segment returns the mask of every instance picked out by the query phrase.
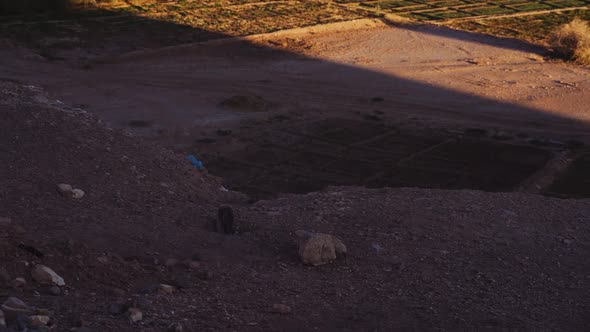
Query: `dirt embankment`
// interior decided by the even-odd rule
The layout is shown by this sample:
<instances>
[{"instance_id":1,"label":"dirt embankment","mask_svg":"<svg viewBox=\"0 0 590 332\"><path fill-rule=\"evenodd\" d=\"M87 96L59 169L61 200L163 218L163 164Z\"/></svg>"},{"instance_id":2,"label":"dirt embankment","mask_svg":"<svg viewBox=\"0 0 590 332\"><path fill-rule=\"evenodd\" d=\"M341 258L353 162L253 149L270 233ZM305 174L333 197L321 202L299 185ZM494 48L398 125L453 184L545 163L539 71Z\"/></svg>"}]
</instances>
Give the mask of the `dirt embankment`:
<instances>
[{"instance_id":1,"label":"dirt embankment","mask_svg":"<svg viewBox=\"0 0 590 332\"><path fill-rule=\"evenodd\" d=\"M82 324L92 331L163 331L176 322L188 330L238 330L242 331L287 330L357 331L362 330L552 329L563 330L583 330L589 328L589 299L590 207L589 200L562 200L522 194L400 189L334 188L321 192L244 205L241 196L221 190L218 180L196 170L182 157L117 131L105 128L91 116L53 101L35 88L2 83L0 113L0 177L1 254L3 267L11 278L24 277L28 284L23 288L1 287L2 300L15 295L29 304L50 309L58 331ZM348 257L322 267L306 267L298 261L293 232L299 229L330 233L342 239L348 248ZM48 265L67 280L61 294L50 294L30 278L31 263ZM240 234L220 235L208 227L222 203L233 205ZM56 184L65 182L84 190L85 196L76 200L58 194ZM127 304L137 307L143 312L143 320L132 324L118 309ZM172 294L157 289L159 284L172 284L176 290ZM276 303L290 307L286 313L276 313Z\"/></svg>"}]
</instances>

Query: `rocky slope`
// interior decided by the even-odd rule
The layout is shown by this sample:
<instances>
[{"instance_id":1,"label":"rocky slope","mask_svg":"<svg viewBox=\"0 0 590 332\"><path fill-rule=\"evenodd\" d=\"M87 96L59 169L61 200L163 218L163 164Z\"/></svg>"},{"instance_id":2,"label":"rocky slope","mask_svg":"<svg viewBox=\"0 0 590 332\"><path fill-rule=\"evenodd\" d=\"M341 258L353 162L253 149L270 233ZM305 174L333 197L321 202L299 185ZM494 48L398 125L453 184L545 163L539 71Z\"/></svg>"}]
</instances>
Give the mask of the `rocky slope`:
<instances>
[{"instance_id":1,"label":"rocky slope","mask_svg":"<svg viewBox=\"0 0 590 332\"><path fill-rule=\"evenodd\" d=\"M223 190L217 179L193 167L184 156L180 156L116 130L109 129L88 114L52 100L39 89L5 82L0 84L0 283L0 302L8 304L3 311L11 331L38 324L37 330L76 331L199 331L318 330L327 331L392 330L533 329L578 330L589 329L590 291L590 200L563 200L526 194L406 189L331 188L320 192L246 204L244 196ZM336 235L346 246L346 256L322 266L306 266L299 260L295 232L300 230ZM211 226L221 205L232 205L238 234L227 235L216 232ZM79 199L60 193L56 185L66 183L85 192ZM17 302L12 296L28 304L20 320L12 317ZM65 280L64 286L52 275L38 276L40 263ZM47 324L37 315L50 318Z\"/></svg>"}]
</instances>

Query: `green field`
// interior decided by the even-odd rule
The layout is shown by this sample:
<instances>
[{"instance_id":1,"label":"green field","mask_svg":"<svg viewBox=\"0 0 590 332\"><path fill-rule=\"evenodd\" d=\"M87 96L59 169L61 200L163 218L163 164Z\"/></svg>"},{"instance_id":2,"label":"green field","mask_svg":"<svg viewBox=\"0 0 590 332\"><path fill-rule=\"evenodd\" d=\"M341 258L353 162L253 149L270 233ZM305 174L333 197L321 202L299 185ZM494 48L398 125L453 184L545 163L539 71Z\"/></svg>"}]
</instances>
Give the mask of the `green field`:
<instances>
[{"instance_id":1,"label":"green field","mask_svg":"<svg viewBox=\"0 0 590 332\"><path fill-rule=\"evenodd\" d=\"M558 26L571 20L575 17L579 17L590 20L590 0L543 0L535 1L513 0L486 1L478 0L440 0L436 1L420 0L385 0L352 2L348 0L336 0L348 8L356 8L382 15L392 14L418 21L436 23L466 30L502 36L519 38L535 42L543 42L548 34Z\"/></svg>"},{"instance_id":2,"label":"green field","mask_svg":"<svg viewBox=\"0 0 590 332\"><path fill-rule=\"evenodd\" d=\"M172 26L235 36L262 33L291 28L370 17L378 17L391 14L421 22L429 22L466 30L542 42L555 27L569 21L575 17L590 18L590 0L539 0L535 1L511 0L486 1L480 0L373 0L369 1L357 0L295 0L291 1L271 0L183 0L171 1L149 0L98 0L99 9L77 14L70 19L71 25L66 22L54 24L56 18L43 13L25 16L27 21L32 20L39 23L35 24L28 22L20 25L22 18L13 14L0 16L0 36L11 38L18 36L34 42L34 36L42 32L46 35L52 34L57 38L69 38L83 31L90 31L96 28L94 22L104 22L105 29L115 31L122 29L132 30L135 25L159 22L164 22ZM90 21L85 19L94 16L101 20Z\"/></svg>"}]
</instances>

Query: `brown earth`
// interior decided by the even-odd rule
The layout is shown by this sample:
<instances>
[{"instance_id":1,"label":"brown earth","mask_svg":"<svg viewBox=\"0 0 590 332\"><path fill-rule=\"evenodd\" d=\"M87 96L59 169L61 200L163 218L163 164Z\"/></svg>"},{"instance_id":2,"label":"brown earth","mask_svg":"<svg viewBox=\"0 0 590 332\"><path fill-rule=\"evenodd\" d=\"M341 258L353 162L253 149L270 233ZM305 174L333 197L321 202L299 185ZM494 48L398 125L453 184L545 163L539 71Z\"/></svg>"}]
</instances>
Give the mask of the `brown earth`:
<instances>
[{"instance_id":1,"label":"brown earth","mask_svg":"<svg viewBox=\"0 0 590 332\"><path fill-rule=\"evenodd\" d=\"M54 309L59 331L69 329L81 317L92 330L163 331L171 322L179 322L188 330L385 330L530 329L583 330L590 327L588 317L590 268L586 258L590 253L589 200L561 200L525 194L407 189L363 189L347 187L244 205L237 197L221 191L217 180L190 167L184 158L104 127L88 115L49 103L36 91L6 83L2 85L2 129L2 178L0 214L3 218L2 264L12 276L30 276L26 263L39 262L52 267L67 280L65 296L33 295L39 288L33 284L23 292L2 288L1 296L16 295L30 304ZM334 234L347 243L349 254L346 258L324 267L305 267L297 260L293 231L302 229ZM233 203L241 233L222 236L207 228L220 203ZM133 299L144 312L144 320L132 327L124 317L109 315L108 306L122 299ZM153 283L172 283L187 287L173 294L140 294L140 290ZM59 195L54 186L67 181L87 192L79 202ZM201 262L197 270L163 266L167 258L185 259L195 256ZM294 312L284 315L270 312L274 303L288 304ZM45 255L42 259L16 247L19 243L33 246Z\"/></svg>"},{"instance_id":2,"label":"brown earth","mask_svg":"<svg viewBox=\"0 0 590 332\"><path fill-rule=\"evenodd\" d=\"M543 60L543 50L518 42L425 27L390 27L375 21L360 22L146 51L113 57L112 49L82 67L69 48L60 61L37 57L31 49L13 43L1 50L0 123L0 202L2 263L12 277L25 276L30 284L24 291L0 288L1 300L11 295L54 311L58 330L69 330L81 317L92 330L162 331L176 321L189 330L461 330L466 329L589 330L589 199L560 199L507 191L558 191L574 197L588 178L583 170L587 157L587 69ZM304 267L297 258L293 232L299 229L335 234L348 246L349 256L324 267ZM47 264L66 279L65 295L51 297L29 279L30 263ZM224 184L246 190L254 198L274 197L285 192L318 192L247 203L247 197L223 188L222 180L192 167L185 156L190 152L204 157L210 172L229 176ZM239 231L237 235L222 235L211 230L219 205L233 205ZM132 326L125 317L108 314L110 303L132 301L144 312L144 320ZM500 193L467 190L326 188L333 184L346 185L481 189ZM67 182L87 193L80 201L62 197L55 187ZM173 284L182 289L172 294L144 293L155 283ZM535 188L564 169L572 170L552 187ZM194 267L166 266L167 258L198 260ZM291 306L292 314L272 313L273 303ZM18 244L35 247L45 256L37 257Z\"/></svg>"}]
</instances>

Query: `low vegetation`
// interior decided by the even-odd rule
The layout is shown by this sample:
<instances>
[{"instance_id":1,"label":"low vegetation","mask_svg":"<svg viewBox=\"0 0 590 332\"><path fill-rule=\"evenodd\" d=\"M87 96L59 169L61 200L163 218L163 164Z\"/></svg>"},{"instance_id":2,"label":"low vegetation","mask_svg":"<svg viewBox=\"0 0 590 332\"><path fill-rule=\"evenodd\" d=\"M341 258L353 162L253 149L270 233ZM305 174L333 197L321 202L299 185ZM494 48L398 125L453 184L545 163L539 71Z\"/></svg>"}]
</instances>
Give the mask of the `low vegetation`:
<instances>
[{"instance_id":1,"label":"low vegetation","mask_svg":"<svg viewBox=\"0 0 590 332\"><path fill-rule=\"evenodd\" d=\"M576 18L574 20L561 26L554 32L550 38L550 44L551 46L558 56L568 59L571 59L579 63L586 65L590 65L590 25L586 21Z\"/></svg>"}]
</instances>

